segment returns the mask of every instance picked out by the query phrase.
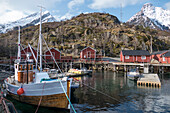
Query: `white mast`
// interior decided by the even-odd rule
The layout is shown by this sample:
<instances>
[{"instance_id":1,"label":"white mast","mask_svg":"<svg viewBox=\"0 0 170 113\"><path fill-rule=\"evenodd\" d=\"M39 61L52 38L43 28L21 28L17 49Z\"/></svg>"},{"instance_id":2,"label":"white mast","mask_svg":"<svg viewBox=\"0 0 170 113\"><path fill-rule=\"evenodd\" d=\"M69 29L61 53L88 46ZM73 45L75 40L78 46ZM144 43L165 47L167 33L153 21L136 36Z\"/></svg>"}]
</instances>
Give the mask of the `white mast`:
<instances>
[{"instance_id":1,"label":"white mast","mask_svg":"<svg viewBox=\"0 0 170 113\"><path fill-rule=\"evenodd\" d=\"M42 19L41 21L42 11L42 7L41 5L40 12L40 22L39 35L40 49L40 71L42 71L42 40L41 29Z\"/></svg>"},{"instance_id":2,"label":"white mast","mask_svg":"<svg viewBox=\"0 0 170 113\"><path fill-rule=\"evenodd\" d=\"M17 58L20 62L21 57L20 44L20 26L18 26L18 54Z\"/></svg>"}]
</instances>

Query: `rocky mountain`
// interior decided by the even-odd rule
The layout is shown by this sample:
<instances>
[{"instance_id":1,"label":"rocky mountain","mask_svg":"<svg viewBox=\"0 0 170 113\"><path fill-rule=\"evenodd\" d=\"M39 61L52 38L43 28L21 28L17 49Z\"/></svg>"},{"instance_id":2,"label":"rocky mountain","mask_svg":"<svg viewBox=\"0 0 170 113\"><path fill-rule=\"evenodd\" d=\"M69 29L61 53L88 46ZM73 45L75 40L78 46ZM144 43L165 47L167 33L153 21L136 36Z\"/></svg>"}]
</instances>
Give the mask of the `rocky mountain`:
<instances>
[{"instance_id":1,"label":"rocky mountain","mask_svg":"<svg viewBox=\"0 0 170 113\"><path fill-rule=\"evenodd\" d=\"M151 37L153 42L153 49L154 51L166 49L170 49L170 39L169 32L147 28L141 26L137 26L125 24L120 24L120 21L114 16L107 13L90 13L86 14L81 14L68 20L57 22L42 23L42 33L43 37L46 41L50 47L54 47L60 50L63 56L64 55L79 56L81 50L88 46L95 48L98 54L110 56L119 56L121 49L140 50L146 50L150 51L150 47L151 43L150 44ZM9 57L10 54L14 54L11 56L16 56L18 31L17 30L13 30L6 33L0 35L0 57L7 56ZM21 44L26 46L29 42L34 48L37 48L38 39L39 35L39 25L34 25L36 26L32 26L25 28L21 29Z\"/></svg>"},{"instance_id":2,"label":"rocky mountain","mask_svg":"<svg viewBox=\"0 0 170 113\"><path fill-rule=\"evenodd\" d=\"M39 12L32 14L26 17L20 19L16 21L5 24L0 24L0 33L4 33L11 30L15 29L17 26L21 26L23 28L30 26L36 25L40 23L40 16ZM51 15L49 11L46 11L42 13L42 21L43 23L48 22L52 22L56 21L54 17Z\"/></svg>"},{"instance_id":3,"label":"rocky mountain","mask_svg":"<svg viewBox=\"0 0 170 113\"><path fill-rule=\"evenodd\" d=\"M129 19L127 22L128 24L133 25L131 24L136 25L142 25L144 27L149 27L153 29L168 30L170 29L170 10L164 10L164 9L160 7L156 7L149 3L145 4L144 4L140 11Z\"/></svg>"}]
</instances>

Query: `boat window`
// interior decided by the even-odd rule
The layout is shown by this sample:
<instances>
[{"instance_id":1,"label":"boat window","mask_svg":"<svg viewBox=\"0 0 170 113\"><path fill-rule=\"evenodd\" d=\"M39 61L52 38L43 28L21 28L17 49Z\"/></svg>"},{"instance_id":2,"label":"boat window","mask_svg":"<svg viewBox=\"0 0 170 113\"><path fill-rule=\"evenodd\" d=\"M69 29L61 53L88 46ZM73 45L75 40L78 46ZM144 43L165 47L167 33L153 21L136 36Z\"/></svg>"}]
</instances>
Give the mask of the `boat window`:
<instances>
[{"instance_id":1,"label":"boat window","mask_svg":"<svg viewBox=\"0 0 170 113\"><path fill-rule=\"evenodd\" d=\"M22 65L22 69L25 70L26 66L24 65Z\"/></svg>"},{"instance_id":2,"label":"boat window","mask_svg":"<svg viewBox=\"0 0 170 113\"><path fill-rule=\"evenodd\" d=\"M129 59L129 56L125 56L125 59Z\"/></svg>"},{"instance_id":3,"label":"boat window","mask_svg":"<svg viewBox=\"0 0 170 113\"><path fill-rule=\"evenodd\" d=\"M19 70L22 70L22 65L19 65Z\"/></svg>"},{"instance_id":4,"label":"boat window","mask_svg":"<svg viewBox=\"0 0 170 113\"><path fill-rule=\"evenodd\" d=\"M131 69L130 72L136 72L138 70L134 69Z\"/></svg>"},{"instance_id":5,"label":"boat window","mask_svg":"<svg viewBox=\"0 0 170 113\"><path fill-rule=\"evenodd\" d=\"M27 65L25 65L25 70L27 70Z\"/></svg>"},{"instance_id":6,"label":"boat window","mask_svg":"<svg viewBox=\"0 0 170 113\"><path fill-rule=\"evenodd\" d=\"M32 65L29 65L29 70L32 70Z\"/></svg>"}]
</instances>

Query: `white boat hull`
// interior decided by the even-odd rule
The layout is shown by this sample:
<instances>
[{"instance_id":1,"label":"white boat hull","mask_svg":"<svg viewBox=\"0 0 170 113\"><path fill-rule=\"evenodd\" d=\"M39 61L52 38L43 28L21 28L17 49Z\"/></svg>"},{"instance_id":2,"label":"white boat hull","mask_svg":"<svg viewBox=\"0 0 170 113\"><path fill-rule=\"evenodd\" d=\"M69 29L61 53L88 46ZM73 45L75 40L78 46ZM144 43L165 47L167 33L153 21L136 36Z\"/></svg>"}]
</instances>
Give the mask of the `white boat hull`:
<instances>
[{"instance_id":1,"label":"white boat hull","mask_svg":"<svg viewBox=\"0 0 170 113\"><path fill-rule=\"evenodd\" d=\"M10 95L15 99L19 101L35 105L39 105L37 104L39 103L41 96L42 98L41 106L48 107L64 108L66 109L70 108L69 105L69 103L64 92L65 89L65 91L69 98L70 98L71 88L70 88L72 80L62 81L61 82L64 88L64 91L59 81L56 80L55 82L40 83L24 84L22 86L24 93L20 95L17 94L17 90L21 87L16 85L11 84L6 81L6 88Z\"/></svg>"}]
</instances>

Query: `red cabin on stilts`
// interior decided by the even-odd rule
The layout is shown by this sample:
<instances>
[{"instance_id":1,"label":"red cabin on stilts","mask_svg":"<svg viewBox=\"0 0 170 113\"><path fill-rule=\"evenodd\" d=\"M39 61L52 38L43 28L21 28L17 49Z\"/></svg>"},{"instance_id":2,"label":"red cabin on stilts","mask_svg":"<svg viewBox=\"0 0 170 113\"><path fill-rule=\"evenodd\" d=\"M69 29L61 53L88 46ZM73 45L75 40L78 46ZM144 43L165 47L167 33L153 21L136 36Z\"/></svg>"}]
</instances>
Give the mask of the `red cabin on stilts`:
<instances>
[{"instance_id":1,"label":"red cabin on stilts","mask_svg":"<svg viewBox=\"0 0 170 113\"><path fill-rule=\"evenodd\" d=\"M51 48L49 52L49 50L48 49L45 53L45 57L46 61L53 61L53 59L50 53L51 50L51 53L53 54L53 55L56 61L62 60L61 59L61 53L58 49L54 48Z\"/></svg>"},{"instance_id":2,"label":"red cabin on stilts","mask_svg":"<svg viewBox=\"0 0 170 113\"><path fill-rule=\"evenodd\" d=\"M154 59L158 61L160 63L170 63L170 50L165 50L163 51L153 52L152 55L152 59Z\"/></svg>"},{"instance_id":3,"label":"red cabin on stilts","mask_svg":"<svg viewBox=\"0 0 170 113\"><path fill-rule=\"evenodd\" d=\"M150 62L151 59L150 54L148 51L142 50L122 50L120 54L120 61L123 62L142 62L140 63L145 62Z\"/></svg>"},{"instance_id":4,"label":"red cabin on stilts","mask_svg":"<svg viewBox=\"0 0 170 113\"><path fill-rule=\"evenodd\" d=\"M80 53L80 58L83 59L88 59L95 60L96 58L96 50L90 47L87 47L83 49Z\"/></svg>"},{"instance_id":5,"label":"red cabin on stilts","mask_svg":"<svg viewBox=\"0 0 170 113\"><path fill-rule=\"evenodd\" d=\"M27 46L27 47L22 50L21 51L21 59L26 59L27 58L27 54L29 54L29 59L33 59L34 60L33 54L36 56L34 57L37 57L37 53L36 49L35 49L32 47L31 47L33 52L32 54L30 47Z\"/></svg>"}]
</instances>

